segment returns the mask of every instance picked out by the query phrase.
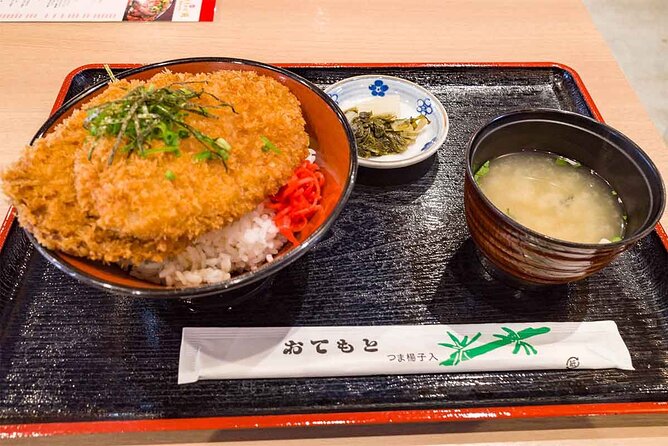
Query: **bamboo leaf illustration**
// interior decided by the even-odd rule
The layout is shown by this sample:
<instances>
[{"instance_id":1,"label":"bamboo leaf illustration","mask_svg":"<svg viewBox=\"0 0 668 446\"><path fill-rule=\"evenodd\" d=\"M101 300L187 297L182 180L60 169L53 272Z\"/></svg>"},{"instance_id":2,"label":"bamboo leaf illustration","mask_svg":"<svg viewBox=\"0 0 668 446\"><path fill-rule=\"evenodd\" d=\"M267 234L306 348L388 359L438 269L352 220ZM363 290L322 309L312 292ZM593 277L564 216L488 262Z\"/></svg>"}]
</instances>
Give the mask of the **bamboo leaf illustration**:
<instances>
[{"instance_id":1,"label":"bamboo leaf illustration","mask_svg":"<svg viewBox=\"0 0 668 446\"><path fill-rule=\"evenodd\" d=\"M529 356L532 354L537 354L537 350L531 345L528 343L521 341L517 343L519 347L520 346L524 349L525 353ZM516 349L519 350L519 348Z\"/></svg>"},{"instance_id":2,"label":"bamboo leaf illustration","mask_svg":"<svg viewBox=\"0 0 668 446\"><path fill-rule=\"evenodd\" d=\"M476 341L481 337L481 333L479 331L477 334L473 336L469 343L469 345L473 344Z\"/></svg>"},{"instance_id":3,"label":"bamboo leaf illustration","mask_svg":"<svg viewBox=\"0 0 668 446\"><path fill-rule=\"evenodd\" d=\"M447 332L447 333L450 338L456 345L461 347L461 343L460 342L451 332Z\"/></svg>"},{"instance_id":4,"label":"bamboo leaf illustration","mask_svg":"<svg viewBox=\"0 0 668 446\"><path fill-rule=\"evenodd\" d=\"M459 364L460 360L460 358L459 351L452 353L446 360L441 362L440 365L447 366L454 366Z\"/></svg>"},{"instance_id":5,"label":"bamboo leaf illustration","mask_svg":"<svg viewBox=\"0 0 668 446\"><path fill-rule=\"evenodd\" d=\"M520 331L519 333L522 337L522 339L526 339L526 338L542 334L548 333L551 329L548 327L543 327L536 329L532 328L528 328Z\"/></svg>"},{"instance_id":6,"label":"bamboo leaf illustration","mask_svg":"<svg viewBox=\"0 0 668 446\"><path fill-rule=\"evenodd\" d=\"M465 348L472 344L480 338L481 333L478 333L469 340L467 335L460 341L451 333L447 332L448 335L456 345L442 343L438 345L457 350L444 361L439 364L443 366L455 366L464 361L473 359L496 349L514 344L512 354L518 354L520 349L524 349L525 355L537 354L538 352L532 345L525 341L526 339L550 332L550 327L528 328L516 332L506 327L500 327L507 334L493 334L492 336L497 339L484 344L471 348Z\"/></svg>"},{"instance_id":7,"label":"bamboo leaf illustration","mask_svg":"<svg viewBox=\"0 0 668 446\"><path fill-rule=\"evenodd\" d=\"M501 327L501 329L505 331L509 336L513 338L518 339L518 334L514 331L506 327Z\"/></svg>"}]
</instances>

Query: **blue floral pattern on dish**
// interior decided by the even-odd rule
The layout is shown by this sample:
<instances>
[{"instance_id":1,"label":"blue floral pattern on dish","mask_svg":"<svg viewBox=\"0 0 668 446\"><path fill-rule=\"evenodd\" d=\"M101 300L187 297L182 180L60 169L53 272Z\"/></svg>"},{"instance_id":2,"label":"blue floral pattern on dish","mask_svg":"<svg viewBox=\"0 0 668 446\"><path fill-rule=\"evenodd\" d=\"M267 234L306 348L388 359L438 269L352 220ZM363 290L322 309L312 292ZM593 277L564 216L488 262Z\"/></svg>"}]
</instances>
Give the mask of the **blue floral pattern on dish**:
<instances>
[{"instance_id":1,"label":"blue floral pattern on dish","mask_svg":"<svg viewBox=\"0 0 668 446\"><path fill-rule=\"evenodd\" d=\"M385 96L385 92L390 88L385 84L384 84L382 80L378 79L372 84L368 86L369 90L371 90L371 95L374 96L378 96L382 97Z\"/></svg>"},{"instance_id":2,"label":"blue floral pattern on dish","mask_svg":"<svg viewBox=\"0 0 668 446\"><path fill-rule=\"evenodd\" d=\"M420 152L426 151L428 149L435 143L436 139L436 137L435 137L431 139L431 140L424 144L424 145L420 150Z\"/></svg>"},{"instance_id":3,"label":"blue floral pattern on dish","mask_svg":"<svg viewBox=\"0 0 668 446\"><path fill-rule=\"evenodd\" d=\"M339 95L335 93L329 93L328 95L337 105L339 101Z\"/></svg>"},{"instance_id":4,"label":"blue floral pattern on dish","mask_svg":"<svg viewBox=\"0 0 668 446\"><path fill-rule=\"evenodd\" d=\"M428 115L433 113L433 110L432 106L431 101L428 97L423 99L419 99L417 100L417 104L416 111L424 115Z\"/></svg>"}]
</instances>

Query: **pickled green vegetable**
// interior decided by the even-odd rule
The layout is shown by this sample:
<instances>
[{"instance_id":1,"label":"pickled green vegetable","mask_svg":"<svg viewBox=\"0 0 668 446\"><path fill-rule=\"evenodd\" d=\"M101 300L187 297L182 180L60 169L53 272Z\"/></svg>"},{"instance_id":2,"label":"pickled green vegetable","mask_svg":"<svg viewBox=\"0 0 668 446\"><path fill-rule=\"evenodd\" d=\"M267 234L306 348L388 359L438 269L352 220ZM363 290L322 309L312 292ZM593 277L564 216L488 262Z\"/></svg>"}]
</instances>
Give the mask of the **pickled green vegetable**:
<instances>
[{"instance_id":1,"label":"pickled green vegetable","mask_svg":"<svg viewBox=\"0 0 668 446\"><path fill-rule=\"evenodd\" d=\"M359 112L355 107L344 112L349 120L353 129L358 149L358 155L363 158L367 158L404 152L410 144L414 142L418 135L430 122L426 116L422 115L415 117L398 119L394 114L381 114L375 115L371 112Z\"/></svg>"}]
</instances>

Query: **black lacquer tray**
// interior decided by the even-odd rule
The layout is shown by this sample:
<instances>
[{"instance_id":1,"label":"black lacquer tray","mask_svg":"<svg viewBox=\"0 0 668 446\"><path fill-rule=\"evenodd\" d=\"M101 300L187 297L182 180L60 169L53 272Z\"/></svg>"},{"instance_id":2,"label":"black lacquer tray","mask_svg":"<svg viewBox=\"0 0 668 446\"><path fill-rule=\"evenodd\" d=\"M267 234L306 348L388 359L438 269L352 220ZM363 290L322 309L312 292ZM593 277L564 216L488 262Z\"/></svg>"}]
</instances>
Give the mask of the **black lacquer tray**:
<instances>
[{"instance_id":1,"label":"black lacquer tray","mask_svg":"<svg viewBox=\"0 0 668 446\"><path fill-rule=\"evenodd\" d=\"M426 87L442 101L452 121L448 138L422 177L400 185L382 186L375 176L363 171L347 206L327 237L305 257L284 270L250 299L231 302L221 295L192 301L148 300L113 295L83 286L48 263L34 249L15 222L7 228L0 263L0 433L97 432L101 424L80 422L122 420L119 430L227 428L343 423L420 422L487 416L537 416L637 412L668 412L668 387L668 254L657 231L651 234L605 270L584 281L537 294L515 291L492 280L480 267L465 224L463 205L464 149L473 132L494 116L513 110L540 107L563 109L601 118L576 74L564 66L549 64L358 66L287 66L321 87L352 75L376 73L403 77ZM636 370L550 371L300 379L209 381L179 386L176 382L182 326L264 326L417 324L550 321L586 321L614 319L631 353ZM72 72L58 98L59 103L107 76L101 66L86 66Z\"/></svg>"}]
</instances>

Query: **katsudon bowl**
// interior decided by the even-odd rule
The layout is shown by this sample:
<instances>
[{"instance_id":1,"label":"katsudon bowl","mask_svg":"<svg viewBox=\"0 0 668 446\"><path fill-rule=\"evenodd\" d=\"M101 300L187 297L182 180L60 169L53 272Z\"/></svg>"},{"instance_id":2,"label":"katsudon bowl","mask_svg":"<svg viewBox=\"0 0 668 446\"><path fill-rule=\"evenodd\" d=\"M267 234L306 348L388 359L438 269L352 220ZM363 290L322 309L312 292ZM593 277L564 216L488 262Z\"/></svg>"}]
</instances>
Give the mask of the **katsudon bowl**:
<instances>
[{"instance_id":1,"label":"katsudon bowl","mask_svg":"<svg viewBox=\"0 0 668 446\"><path fill-rule=\"evenodd\" d=\"M309 147L315 151L315 161L318 165L325 181L321 191L321 207L300 231L295 233L296 240L285 244L272 260L250 271L233 274L231 278L218 283L181 287L172 287L138 279L116 264L108 264L74 256L42 246L30 231L25 231L38 251L56 267L85 284L120 294L156 298L188 298L225 293L229 297L249 292L258 287L269 278L307 253L325 234L343 209L355 183L357 168L356 150L353 133L345 117L332 100L316 86L300 76L281 68L254 61L228 58L207 57L175 60L152 64L123 72L116 78L131 80L146 80L166 70L176 73L210 73L222 70L249 71L272 78L288 88L299 101L309 140ZM61 106L40 129L31 143L50 132L77 109L103 91L107 85L107 80L86 90Z\"/></svg>"}]
</instances>

